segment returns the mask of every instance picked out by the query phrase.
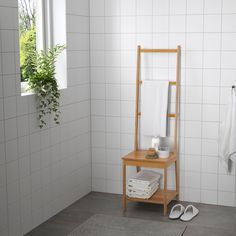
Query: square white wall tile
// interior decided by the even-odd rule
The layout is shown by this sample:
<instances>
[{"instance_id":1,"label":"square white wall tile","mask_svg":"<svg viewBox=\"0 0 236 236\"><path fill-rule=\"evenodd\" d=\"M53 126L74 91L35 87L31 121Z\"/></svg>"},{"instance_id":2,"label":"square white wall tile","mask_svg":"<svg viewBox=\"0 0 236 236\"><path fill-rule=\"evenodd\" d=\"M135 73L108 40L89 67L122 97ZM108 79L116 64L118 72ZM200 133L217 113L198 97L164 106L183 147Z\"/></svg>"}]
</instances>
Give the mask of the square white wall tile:
<instances>
[{"instance_id":1,"label":"square white wall tile","mask_svg":"<svg viewBox=\"0 0 236 236\"><path fill-rule=\"evenodd\" d=\"M222 7L222 13L235 13L236 11L236 5L235 1L231 0L225 0L221 3L223 4Z\"/></svg>"},{"instance_id":2,"label":"square white wall tile","mask_svg":"<svg viewBox=\"0 0 236 236\"><path fill-rule=\"evenodd\" d=\"M15 117L17 113L16 102L16 98L15 96L13 97L8 97L4 99L4 113L5 119L11 118Z\"/></svg>"},{"instance_id":3,"label":"square white wall tile","mask_svg":"<svg viewBox=\"0 0 236 236\"><path fill-rule=\"evenodd\" d=\"M221 30L221 16L220 14L218 15L205 15L204 18L204 31L207 32L220 32Z\"/></svg>"},{"instance_id":4,"label":"square white wall tile","mask_svg":"<svg viewBox=\"0 0 236 236\"><path fill-rule=\"evenodd\" d=\"M222 50L235 50L236 48L234 44L232 43L235 42L236 38L236 33L223 33L222 36Z\"/></svg>"},{"instance_id":5,"label":"square white wall tile","mask_svg":"<svg viewBox=\"0 0 236 236\"><path fill-rule=\"evenodd\" d=\"M235 178L234 176L226 175L219 175L218 185L219 191L234 192L235 190Z\"/></svg>"},{"instance_id":6,"label":"square white wall tile","mask_svg":"<svg viewBox=\"0 0 236 236\"><path fill-rule=\"evenodd\" d=\"M218 140L202 139L202 154L206 156L217 156L218 154Z\"/></svg>"},{"instance_id":7,"label":"square white wall tile","mask_svg":"<svg viewBox=\"0 0 236 236\"><path fill-rule=\"evenodd\" d=\"M152 16L138 16L137 19L137 33L151 33L152 31Z\"/></svg>"},{"instance_id":8,"label":"square white wall tile","mask_svg":"<svg viewBox=\"0 0 236 236\"><path fill-rule=\"evenodd\" d=\"M203 30L203 15L187 15L186 22L187 20L186 29L187 27L187 32L202 32Z\"/></svg>"},{"instance_id":9,"label":"square white wall tile","mask_svg":"<svg viewBox=\"0 0 236 236\"><path fill-rule=\"evenodd\" d=\"M104 16L105 12L104 10L105 8L105 0L91 0L90 3L90 16Z\"/></svg>"},{"instance_id":10,"label":"square white wall tile","mask_svg":"<svg viewBox=\"0 0 236 236\"><path fill-rule=\"evenodd\" d=\"M218 203L219 205L230 206L234 206L235 198L235 194L231 192L225 192L219 191L218 194Z\"/></svg>"},{"instance_id":11,"label":"square white wall tile","mask_svg":"<svg viewBox=\"0 0 236 236\"><path fill-rule=\"evenodd\" d=\"M136 11L136 0L128 0L130 1L125 0L121 0L121 15L125 16L126 15L135 15Z\"/></svg>"},{"instance_id":12,"label":"square white wall tile","mask_svg":"<svg viewBox=\"0 0 236 236\"><path fill-rule=\"evenodd\" d=\"M112 164L121 165L121 154L120 149L106 149L106 160L108 164Z\"/></svg>"},{"instance_id":13,"label":"square white wall tile","mask_svg":"<svg viewBox=\"0 0 236 236\"><path fill-rule=\"evenodd\" d=\"M220 89L217 87L204 87L203 90L203 103L206 104L219 104L220 93Z\"/></svg>"},{"instance_id":14,"label":"square white wall tile","mask_svg":"<svg viewBox=\"0 0 236 236\"><path fill-rule=\"evenodd\" d=\"M120 33L121 28L121 24L120 17L115 16L113 17L105 17L105 33Z\"/></svg>"},{"instance_id":15,"label":"square white wall tile","mask_svg":"<svg viewBox=\"0 0 236 236\"><path fill-rule=\"evenodd\" d=\"M199 156L187 155L186 154L184 163L185 165L185 170L191 171L200 172L201 168L201 157Z\"/></svg>"},{"instance_id":16,"label":"square white wall tile","mask_svg":"<svg viewBox=\"0 0 236 236\"><path fill-rule=\"evenodd\" d=\"M201 122L195 121L186 121L185 124L185 137L194 138L201 138L202 126Z\"/></svg>"},{"instance_id":17,"label":"square white wall tile","mask_svg":"<svg viewBox=\"0 0 236 236\"><path fill-rule=\"evenodd\" d=\"M224 14L226 15L222 15L222 32L235 32L235 31L236 21L235 23L236 15L234 14Z\"/></svg>"},{"instance_id":18,"label":"square white wall tile","mask_svg":"<svg viewBox=\"0 0 236 236\"><path fill-rule=\"evenodd\" d=\"M106 136L106 147L109 148L118 148L116 149L120 148L120 134L118 133L107 133Z\"/></svg>"},{"instance_id":19,"label":"square white wall tile","mask_svg":"<svg viewBox=\"0 0 236 236\"><path fill-rule=\"evenodd\" d=\"M199 202L200 202L201 193L199 189L189 188L184 188L184 201Z\"/></svg>"},{"instance_id":20,"label":"square white wall tile","mask_svg":"<svg viewBox=\"0 0 236 236\"><path fill-rule=\"evenodd\" d=\"M202 87L198 87L196 86L194 87L186 87L185 96L185 102L188 103L192 104L193 103L201 103L202 101Z\"/></svg>"},{"instance_id":21,"label":"square white wall tile","mask_svg":"<svg viewBox=\"0 0 236 236\"><path fill-rule=\"evenodd\" d=\"M100 131L102 132L105 128L106 123L104 122L106 122L105 117L99 116L92 116L91 119L92 131Z\"/></svg>"},{"instance_id":22,"label":"square white wall tile","mask_svg":"<svg viewBox=\"0 0 236 236\"><path fill-rule=\"evenodd\" d=\"M203 0L197 1L192 0L188 0L187 3L187 14L202 14L203 12L204 5L204 1Z\"/></svg>"},{"instance_id":23,"label":"square white wall tile","mask_svg":"<svg viewBox=\"0 0 236 236\"><path fill-rule=\"evenodd\" d=\"M217 204L217 191L211 190L201 190L201 202L203 202L209 204Z\"/></svg>"},{"instance_id":24,"label":"square white wall tile","mask_svg":"<svg viewBox=\"0 0 236 236\"><path fill-rule=\"evenodd\" d=\"M185 23L186 17L181 15L173 15L175 16L170 16L169 29L170 32L185 32Z\"/></svg>"},{"instance_id":25,"label":"square white wall tile","mask_svg":"<svg viewBox=\"0 0 236 236\"><path fill-rule=\"evenodd\" d=\"M217 190L217 174L214 174L202 173L201 178L201 188L205 190Z\"/></svg>"},{"instance_id":26,"label":"square white wall tile","mask_svg":"<svg viewBox=\"0 0 236 236\"><path fill-rule=\"evenodd\" d=\"M121 2L116 0L105 0L105 16L115 16L120 15L121 6Z\"/></svg>"},{"instance_id":27,"label":"square white wall tile","mask_svg":"<svg viewBox=\"0 0 236 236\"><path fill-rule=\"evenodd\" d=\"M204 103L203 107L202 116L203 121L207 121L218 122L219 120L219 106L215 105L210 105L206 104L206 106Z\"/></svg>"},{"instance_id":28,"label":"square white wall tile","mask_svg":"<svg viewBox=\"0 0 236 236\"><path fill-rule=\"evenodd\" d=\"M222 10L222 1L220 0L205 0L204 5L204 12L207 14L221 14Z\"/></svg>"},{"instance_id":29,"label":"square white wall tile","mask_svg":"<svg viewBox=\"0 0 236 236\"><path fill-rule=\"evenodd\" d=\"M218 86L220 85L221 73L219 69L204 69L203 72L203 79L202 81L204 86Z\"/></svg>"},{"instance_id":30,"label":"square white wall tile","mask_svg":"<svg viewBox=\"0 0 236 236\"><path fill-rule=\"evenodd\" d=\"M201 121L202 111L201 105L199 104L186 104L185 107L185 120L194 121Z\"/></svg>"},{"instance_id":31,"label":"square white wall tile","mask_svg":"<svg viewBox=\"0 0 236 236\"><path fill-rule=\"evenodd\" d=\"M185 138L185 154L194 155L200 155L201 153L201 139L191 138Z\"/></svg>"},{"instance_id":32,"label":"square white wall tile","mask_svg":"<svg viewBox=\"0 0 236 236\"><path fill-rule=\"evenodd\" d=\"M120 129L121 125L120 117L106 117L106 131L109 132L115 132L119 133L121 128Z\"/></svg>"},{"instance_id":33,"label":"square white wall tile","mask_svg":"<svg viewBox=\"0 0 236 236\"><path fill-rule=\"evenodd\" d=\"M201 33L187 33L186 36L186 50L202 50L203 48L203 34ZM205 39L204 37L204 41L205 43Z\"/></svg>"},{"instance_id":34,"label":"square white wall tile","mask_svg":"<svg viewBox=\"0 0 236 236\"><path fill-rule=\"evenodd\" d=\"M103 17L91 17L90 20L90 33L104 33L105 31L105 22Z\"/></svg>"},{"instance_id":35,"label":"square white wall tile","mask_svg":"<svg viewBox=\"0 0 236 236\"><path fill-rule=\"evenodd\" d=\"M219 124L215 122L203 122L202 125L202 138L211 139L218 139L219 131Z\"/></svg>"},{"instance_id":36,"label":"square white wall tile","mask_svg":"<svg viewBox=\"0 0 236 236\"><path fill-rule=\"evenodd\" d=\"M186 172L185 175L185 186L188 188L196 188L196 189L200 188L201 182L200 173L194 172Z\"/></svg>"},{"instance_id":37,"label":"square white wall tile","mask_svg":"<svg viewBox=\"0 0 236 236\"><path fill-rule=\"evenodd\" d=\"M218 170L218 163L219 161L217 157L207 156L203 156L201 162L202 167L201 168L202 172L208 173L212 173L217 174Z\"/></svg>"},{"instance_id":38,"label":"square white wall tile","mask_svg":"<svg viewBox=\"0 0 236 236\"><path fill-rule=\"evenodd\" d=\"M120 101L111 100L107 100L106 103L106 115L109 116L120 116L120 112L121 108Z\"/></svg>"},{"instance_id":39,"label":"square white wall tile","mask_svg":"<svg viewBox=\"0 0 236 236\"><path fill-rule=\"evenodd\" d=\"M170 14L176 15L179 14L185 14L186 12L186 1L184 0L174 1L176 0L170 0L170 7L169 5L170 10Z\"/></svg>"},{"instance_id":40,"label":"square white wall tile","mask_svg":"<svg viewBox=\"0 0 236 236\"><path fill-rule=\"evenodd\" d=\"M119 84L106 84L106 99L111 100L120 100L121 96L121 89Z\"/></svg>"},{"instance_id":41,"label":"square white wall tile","mask_svg":"<svg viewBox=\"0 0 236 236\"><path fill-rule=\"evenodd\" d=\"M218 33L205 33L204 36L204 50L220 50L221 48L221 35ZM223 45L222 48L223 50Z\"/></svg>"}]
</instances>

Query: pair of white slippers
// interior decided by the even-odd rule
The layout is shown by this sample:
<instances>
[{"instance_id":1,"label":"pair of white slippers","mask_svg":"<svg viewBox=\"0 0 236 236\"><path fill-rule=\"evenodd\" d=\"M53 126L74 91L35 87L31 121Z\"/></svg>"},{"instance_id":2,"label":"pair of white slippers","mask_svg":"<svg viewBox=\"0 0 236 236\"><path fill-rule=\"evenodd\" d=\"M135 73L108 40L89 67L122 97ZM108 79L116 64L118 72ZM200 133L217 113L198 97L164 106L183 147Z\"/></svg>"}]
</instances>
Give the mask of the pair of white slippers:
<instances>
[{"instance_id":1,"label":"pair of white slippers","mask_svg":"<svg viewBox=\"0 0 236 236\"><path fill-rule=\"evenodd\" d=\"M193 219L194 217L198 215L199 211L197 208L192 205L188 205L186 208L182 205L181 204L177 204L173 206L169 215L169 218L174 220L175 219L179 219L183 221L189 221Z\"/></svg>"}]
</instances>

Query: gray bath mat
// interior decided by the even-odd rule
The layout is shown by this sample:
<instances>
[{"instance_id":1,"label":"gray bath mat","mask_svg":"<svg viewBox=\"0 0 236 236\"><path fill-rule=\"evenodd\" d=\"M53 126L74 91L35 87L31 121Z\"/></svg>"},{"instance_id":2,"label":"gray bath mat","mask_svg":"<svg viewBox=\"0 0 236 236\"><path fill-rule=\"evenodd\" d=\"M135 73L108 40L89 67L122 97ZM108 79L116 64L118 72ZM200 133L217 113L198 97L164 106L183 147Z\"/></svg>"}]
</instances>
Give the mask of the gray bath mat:
<instances>
[{"instance_id":1,"label":"gray bath mat","mask_svg":"<svg viewBox=\"0 0 236 236\"><path fill-rule=\"evenodd\" d=\"M72 232L67 236L180 236L184 233L186 226L181 224L160 222L161 221L151 221L132 218L103 215L101 214L96 214L90 218L78 227Z\"/></svg>"}]
</instances>

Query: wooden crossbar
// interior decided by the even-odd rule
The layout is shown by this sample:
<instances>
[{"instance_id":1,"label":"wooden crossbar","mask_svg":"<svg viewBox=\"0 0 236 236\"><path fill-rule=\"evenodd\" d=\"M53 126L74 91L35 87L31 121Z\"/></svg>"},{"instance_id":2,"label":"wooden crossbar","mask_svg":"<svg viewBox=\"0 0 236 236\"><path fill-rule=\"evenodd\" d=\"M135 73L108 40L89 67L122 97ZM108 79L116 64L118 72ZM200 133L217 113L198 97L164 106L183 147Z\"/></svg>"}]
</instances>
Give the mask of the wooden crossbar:
<instances>
[{"instance_id":1,"label":"wooden crossbar","mask_svg":"<svg viewBox=\"0 0 236 236\"><path fill-rule=\"evenodd\" d=\"M143 53L177 53L178 51L178 49L140 49L140 52Z\"/></svg>"},{"instance_id":2,"label":"wooden crossbar","mask_svg":"<svg viewBox=\"0 0 236 236\"><path fill-rule=\"evenodd\" d=\"M176 84L176 81L169 81L169 85L176 86L177 82ZM139 83L142 84L144 82L141 80L139 80Z\"/></svg>"},{"instance_id":3,"label":"wooden crossbar","mask_svg":"<svg viewBox=\"0 0 236 236\"><path fill-rule=\"evenodd\" d=\"M175 118L176 116L176 114L170 114L172 113L166 115L168 116L166 117L171 118ZM141 112L138 112L138 116L141 116Z\"/></svg>"}]
</instances>

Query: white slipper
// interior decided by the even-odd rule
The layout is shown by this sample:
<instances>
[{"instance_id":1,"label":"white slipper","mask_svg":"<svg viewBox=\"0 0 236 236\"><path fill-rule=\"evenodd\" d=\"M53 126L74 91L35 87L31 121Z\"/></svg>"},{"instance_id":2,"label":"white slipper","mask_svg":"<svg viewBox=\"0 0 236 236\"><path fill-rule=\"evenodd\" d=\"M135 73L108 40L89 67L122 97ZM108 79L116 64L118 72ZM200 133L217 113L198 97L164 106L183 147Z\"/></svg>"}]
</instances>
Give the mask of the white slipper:
<instances>
[{"instance_id":1,"label":"white slipper","mask_svg":"<svg viewBox=\"0 0 236 236\"><path fill-rule=\"evenodd\" d=\"M179 219L182 214L184 213L185 209L185 207L184 206L180 204L177 204L173 206L169 215L169 218L172 219Z\"/></svg>"},{"instance_id":2,"label":"white slipper","mask_svg":"<svg viewBox=\"0 0 236 236\"><path fill-rule=\"evenodd\" d=\"M188 205L185 210L184 213L180 218L182 221L189 221L193 219L194 217L198 215L199 211L197 208L192 205Z\"/></svg>"}]
</instances>

